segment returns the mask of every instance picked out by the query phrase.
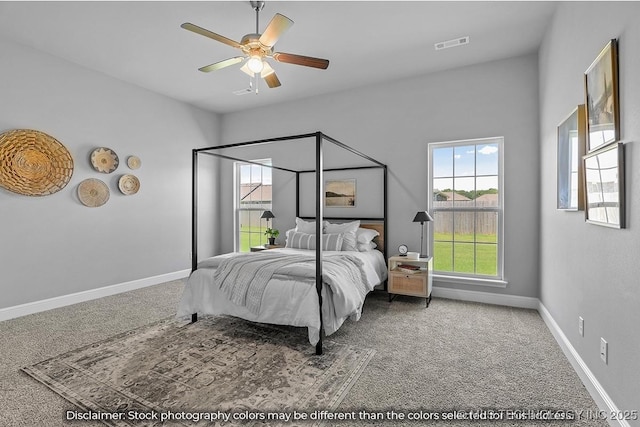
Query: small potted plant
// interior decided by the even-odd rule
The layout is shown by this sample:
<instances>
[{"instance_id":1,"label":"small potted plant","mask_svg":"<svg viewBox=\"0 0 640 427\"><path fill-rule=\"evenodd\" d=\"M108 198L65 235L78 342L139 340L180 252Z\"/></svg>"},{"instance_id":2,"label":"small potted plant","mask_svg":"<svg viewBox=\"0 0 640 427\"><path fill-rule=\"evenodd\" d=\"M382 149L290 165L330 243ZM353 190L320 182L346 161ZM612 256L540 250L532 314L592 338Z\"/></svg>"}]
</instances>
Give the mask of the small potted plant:
<instances>
[{"instance_id":1,"label":"small potted plant","mask_svg":"<svg viewBox=\"0 0 640 427\"><path fill-rule=\"evenodd\" d=\"M264 234L268 236L268 244L271 245L275 245L275 240L279 235L279 230L270 228L267 228Z\"/></svg>"}]
</instances>

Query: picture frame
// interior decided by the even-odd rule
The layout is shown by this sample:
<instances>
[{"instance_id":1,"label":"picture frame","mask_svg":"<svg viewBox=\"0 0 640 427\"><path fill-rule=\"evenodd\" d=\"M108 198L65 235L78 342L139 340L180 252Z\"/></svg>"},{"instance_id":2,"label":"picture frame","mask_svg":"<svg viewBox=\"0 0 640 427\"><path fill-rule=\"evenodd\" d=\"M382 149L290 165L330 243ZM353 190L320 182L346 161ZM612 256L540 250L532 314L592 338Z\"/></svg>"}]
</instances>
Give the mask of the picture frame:
<instances>
[{"instance_id":1,"label":"picture frame","mask_svg":"<svg viewBox=\"0 0 640 427\"><path fill-rule=\"evenodd\" d=\"M344 179L342 180L325 180L325 207L343 207L352 208L356 207L356 179Z\"/></svg>"},{"instance_id":2,"label":"picture frame","mask_svg":"<svg viewBox=\"0 0 640 427\"><path fill-rule=\"evenodd\" d=\"M585 104L580 104L572 112L557 128L557 210L573 211L584 210L584 173L582 160L586 150L586 111Z\"/></svg>"},{"instance_id":3,"label":"picture frame","mask_svg":"<svg viewBox=\"0 0 640 427\"><path fill-rule=\"evenodd\" d=\"M585 186L585 220L590 223L615 228L625 228L625 223L624 144L618 142L614 142L584 156Z\"/></svg>"},{"instance_id":4,"label":"picture frame","mask_svg":"<svg viewBox=\"0 0 640 427\"><path fill-rule=\"evenodd\" d=\"M620 140L619 109L618 66L617 39L611 39L586 71L584 77L586 114L587 118L587 136L588 152L593 151L606 144Z\"/></svg>"}]
</instances>

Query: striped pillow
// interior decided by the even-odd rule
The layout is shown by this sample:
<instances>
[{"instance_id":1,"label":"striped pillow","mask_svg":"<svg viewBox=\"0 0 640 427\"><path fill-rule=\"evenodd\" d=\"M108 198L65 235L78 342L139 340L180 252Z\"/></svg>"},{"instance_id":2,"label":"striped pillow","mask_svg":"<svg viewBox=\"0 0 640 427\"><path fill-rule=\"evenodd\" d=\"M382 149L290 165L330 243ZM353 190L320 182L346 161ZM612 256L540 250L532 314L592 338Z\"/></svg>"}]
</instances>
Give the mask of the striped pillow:
<instances>
[{"instance_id":1,"label":"striped pillow","mask_svg":"<svg viewBox=\"0 0 640 427\"><path fill-rule=\"evenodd\" d=\"M316 235L307 233L297 232L294 230L287 231L286 248L309 249L307 250L316 249ZM343 243L343 234L322 234L322 249L330 251L340 251Z\"/></svg>"}]
</instances>

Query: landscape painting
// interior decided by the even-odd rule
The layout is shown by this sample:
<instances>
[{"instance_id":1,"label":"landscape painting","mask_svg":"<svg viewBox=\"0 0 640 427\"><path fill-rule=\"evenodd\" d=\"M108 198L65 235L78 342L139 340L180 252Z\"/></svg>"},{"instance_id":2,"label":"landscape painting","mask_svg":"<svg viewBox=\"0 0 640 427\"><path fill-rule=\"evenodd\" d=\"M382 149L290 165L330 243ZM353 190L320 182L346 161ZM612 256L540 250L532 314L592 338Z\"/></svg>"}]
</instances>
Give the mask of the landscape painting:
<instances>
[{"instance_id":1,"label":"landscape painting","mask_svg":"<svg viewBox=\"0 0 640 427\"><path fill-rule=\"evenodd\" d=\"M344 180L329 180L325 181L325 207L356 207L356 179L346 179Z\"/></svg>"}]
</instances>

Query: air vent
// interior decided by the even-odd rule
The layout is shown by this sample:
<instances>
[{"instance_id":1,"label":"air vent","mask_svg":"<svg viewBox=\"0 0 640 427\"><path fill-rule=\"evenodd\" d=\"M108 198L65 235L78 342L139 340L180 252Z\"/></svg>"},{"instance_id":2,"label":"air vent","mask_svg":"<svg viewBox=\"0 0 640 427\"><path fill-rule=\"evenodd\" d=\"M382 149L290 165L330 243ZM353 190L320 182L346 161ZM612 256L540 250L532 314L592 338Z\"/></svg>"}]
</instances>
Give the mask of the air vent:
<instances>
[{"instance_id":1,"label":"air vent","mask_svg":"<svg viewBox=\"0 0 640 427\"><path fill-rule=\"evenodd\" d=\"M442 42L440 42L434 44L435 50L440 50L449 48L463 45L468 44L470 40L470 36L466 36Z\"/></svg>"}]
</instances>

